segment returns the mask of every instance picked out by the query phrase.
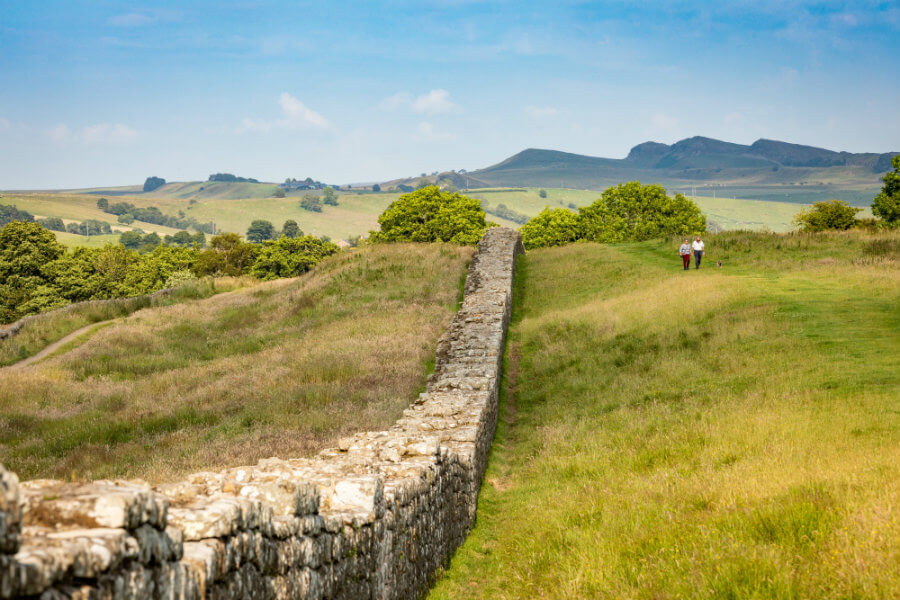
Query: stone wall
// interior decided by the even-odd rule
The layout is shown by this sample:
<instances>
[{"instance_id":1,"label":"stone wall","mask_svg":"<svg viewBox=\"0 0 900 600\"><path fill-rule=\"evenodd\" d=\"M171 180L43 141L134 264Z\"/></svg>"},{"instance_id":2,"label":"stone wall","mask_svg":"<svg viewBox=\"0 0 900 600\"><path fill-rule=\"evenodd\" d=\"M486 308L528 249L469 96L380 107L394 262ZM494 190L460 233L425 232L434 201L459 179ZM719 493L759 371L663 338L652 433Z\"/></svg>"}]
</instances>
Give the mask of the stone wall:
<instances>
[{"instance_id":1,"label":"stone wall","mask_svg":"<svg viewBox=\"0 0 900 600\"><path fill-rule=\"evenodd\" d=\"M390 430L356 434L311 459L263 459L258 465L190 475L185 481L151 487L139 481L105 481L82 484L43 480L18 483L16 476L0 467L0 597L80 598L345 598L349 599L418 598L428 588L438 567L446 563L473 525L478 494L497 418L498 392L503 345L510 312L515 255L523 250L518 232L497 227L486 232L469 269L462 306L438 344L435 372L429 378L427 388Z\"/></svg>"}]
</instances>

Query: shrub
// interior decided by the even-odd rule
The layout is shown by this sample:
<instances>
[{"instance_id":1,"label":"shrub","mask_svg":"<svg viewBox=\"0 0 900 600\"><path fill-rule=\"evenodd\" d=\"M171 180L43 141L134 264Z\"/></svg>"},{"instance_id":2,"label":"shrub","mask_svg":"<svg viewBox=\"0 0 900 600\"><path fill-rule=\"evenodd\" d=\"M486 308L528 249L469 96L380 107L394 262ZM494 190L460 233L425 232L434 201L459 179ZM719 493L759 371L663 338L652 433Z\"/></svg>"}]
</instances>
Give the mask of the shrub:
<instances>
[{"instance_id":1,"label":"shrub","mask_svg":"<svg viewBox=\"0 0 900 600\"><path fill-rule=\"evenodd\" d=\"M174 271L167 277L163 288L176 288L196 281L196 277L190 270L184 269L182 270Z\"/></svg>"},{"instance_id":2,"label":"shrub","mask_svg":"<svg viewBox=\"0 0 900 600\"><path fill-rule=\"evenodd\" d=\"M885 174L882 178L884 184L882 190L874 199L872 205L872 211L874 215L880 218L886 223L892 226L900 225L900 155L894 156L891 163L894 170Z\"/></svg>"},{"instance_id":3,"label":"shrub","mask_svg":"<svg viewBox=\"0 0 900 600\"><path fill-rule=\"evenodd\" d=\"M117 218L117 221L122 224L129 224L133 223L135 219L133 215L129 213L119 214Z\"/></svg>"},{"instance_id":4,"label":"shrub","mask_svg":"<svg viewBox=\"0 0 900 600\"><path fill-rule=\"evenodd\" d=\"M297 276L307 271L323 259L339 251L339 247L330 242L324 241L310 235L297 238L280 237L277 241L267 243L260 252L252 268L252 274L262 279L272 279Z\"/></svg>"},{"instance_id":5,"label":"shrub","mask_svg":"<svg viewBox=\"0 0 900 600\"><path fill-rule=\"evenodd\" d=\"M336 206L338 205L338 195L332 187L329 186L324 188L322 200L322 204Z\"/></svg>"},{"instance_id":6,"label":"shrub","mask_svg":"<svg viewBox=\"0 0 900 600\"><path fill-rule=\"evenodd\" d=\"M520 229L524 246L528 249L550 246L558 246L573 242L578 239L578 215L566 209L547 207L536 216L532 218L524 225Z\"/></svg>"},{"instance_id":7,"label":"shrub","mask_svg":"<svg viewBox=\"0 0 900 600\"><path fill-rule=\"evenodd\" d=\"M272 195L273 197L278 198L285 198L286 196L285 190L279 187L277 188L276 188Z\"/></svg>"},{"instance_id":8,"label":"shrub","mask_svg":"<svg viewBox=\"0 0 900 600\"><path fill-rule=\"evenodd\" d=\"M313 195L307 194L303 198L300 202L300 207L303 209L314 212L322 212L322 201L317 197Z\"/></svg>"},{"instance_id":9,"label":"shrub","mask_svg":"<svg viewBox=\"0 0 900 600\"><path fill-rule=\"evenodd\" d=\"M485 213L477 199L467 197L457 193L443 192L436 186L429 186L401 196L389 206L379 217L380 231L371 233L370 240L377 242L410 241L415 242L450 242L460 244L476 244L487 227Z\"/></svg>"},{"instance_id":10,"label":"shrub","mask_svg":"<svg viewBox=\"0 0 900 600\"><path fill-rule=\"evenodd\" d=\"M856 214L862 209L854 207L840 200L816 201L809 210L803 210L794 217L794 223L799 226L802 231L809 232L815 232L829 230L848 230L857 224Z\"/></svg>"},{"instance_id":11,"label":"shrub","mask_svg":"<svg viewBox=\"0 0 900 600\"><path fill-rule=\"evenodd\" d=\"M304 234L300 229L297 222L294 220L286 220L283 225L282 231L282 235L289 238L295 238L300 237Z\"/></svg>"},{"instance_id":12,"label":"shrub","mask_svg":"<svg viewBox=\"0 0 900 600\"><path fill-rule=\"evenodd\" d=\"M544 189L540 189L538 193L539 197L543 199L547 198L547 191Z\"/></svg>"},{"instance_id":13,"label":"shrub","mask_svg":"<svg viewBox=\"0 0 900 600\"><path fill-rule=\"evenodd\" d=\"M373 192L381 192L381 187L380 185L376 183L377 184L373 184L372 189Z\"/></svg>"},{"instance_id":14,"label":"shrub","mask_svg":"<svg viewBox=\"0 0 900 600\"><path fill-rule=\"evenodd\" d=\"M221 274L233 276L237 276L247 273L253 264L260 249L259 245L243 242L239 234L231 233L224 233L212 237L210 241L210 249L204 251L199 254L193 268L194 272L199 276Z\"/></svg>"},{"instance_id":15,"label":"shrub","mask_svg":"<svg viewBox=\"0 0 900 600\"><path fill-rule=\"evenodd\" d=\"M102 197L97 200L97 207L102 211L106 212L109 206L109 202L107 198Z\"/></svg>"}]
</instances>

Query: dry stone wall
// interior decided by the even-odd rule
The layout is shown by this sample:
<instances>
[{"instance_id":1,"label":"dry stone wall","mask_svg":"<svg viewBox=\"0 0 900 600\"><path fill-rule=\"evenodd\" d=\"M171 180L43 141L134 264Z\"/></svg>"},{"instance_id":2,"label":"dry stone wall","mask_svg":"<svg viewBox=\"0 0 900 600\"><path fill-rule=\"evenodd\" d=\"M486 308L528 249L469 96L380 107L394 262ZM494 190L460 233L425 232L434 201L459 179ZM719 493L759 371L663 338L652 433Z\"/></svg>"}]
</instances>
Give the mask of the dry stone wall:
<instances>
[{"instance_id":1,"label":"dry stone wall","mask_svg":"<svg viewBox=\"0 0 900 600\"><path fill-rule=\"evenodd\" d=\"M496 423L501 359L511 305L515 255L523 251L518 232L496 227L485 234L470 266L462 306L438 344L436 366L425 390L389 431L358 433L311 459L263 459L257 465L195 474L181 482L151 487L140 481L101 481L83 484L44 480L21 482L0 466L0 598L34 597L43 599L148 598L194 599L207 598L400 599L417 598L427 589L436 571L463 541L474 522L477 497Z\"/></svg>"}]
</instances>

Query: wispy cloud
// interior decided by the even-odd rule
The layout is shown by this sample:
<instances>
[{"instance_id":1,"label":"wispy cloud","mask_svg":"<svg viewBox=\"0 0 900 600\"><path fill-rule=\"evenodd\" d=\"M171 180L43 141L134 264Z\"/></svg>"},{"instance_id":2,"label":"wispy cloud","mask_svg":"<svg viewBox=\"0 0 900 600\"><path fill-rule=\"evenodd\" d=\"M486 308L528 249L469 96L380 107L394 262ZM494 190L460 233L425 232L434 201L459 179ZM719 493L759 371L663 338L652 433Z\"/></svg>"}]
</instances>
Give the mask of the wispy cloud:
<instances>
[{"instance_id":1,"label":"wispy cloud","mask_svg":"<svg viewBox=\"0 0 900 600\"><path fill-rule=\"evenodd\" d=\"M87 126L79 131L74 131L65 124L61 123L47 131L49 138L58 144L64 144L78 142L93 145L117 145L130 143L138 137L138 132L129 126L119 123L100 123Z\"/></svg>"},{"instance_id":2,"label":"wispy cloud","mask_svg":"<svg viewBox=\"0 0 900 600\"><path fill-rule=\"evenodd\" d=\"M524 110L527 115L534 118L538 118L549 117L554 116L558 114L558 110L556 108L548 106L542 107L531 106L527 106Z\"/></svg>"},{"instance_id":3,"label":"wispy cloud","mask_svg":"<svg viewBox=\"0 0 900 600\"><path fill-rule=\"evenodd\" d=\"M415 97L408 92L402 91L381 101L378 106L383 110L390 111L401 109L407 109L419 114L435 115L458 112L462 108L450 99L450 93L443 89L433 89L426 93Z\"/></svg>"},{"instance_id":4,"label":"wispy cloud","mask_svg":"<svg viewBox=\"0 0 900 600\"><path fill-rule=\"evenodd\" d=\"M417 127L416 134L416 138L425 141L443 141L455 139L455 135L451 133L437 131L431 123L423 121Z\"/></svg>"},{"instance_id":5,"label":"wispy cloud","mask_svg":"<svg viewBox=\"0 0 900 600\"><path fill-rule=\"evenodd\" d=\"M130 13L113 16L108 19L108 23L113 26L120 27L138 27L150 25L158 21L157 17L135 12L134 13Z\"/></svg>"},{"instance_id":6,"label":"wispy cloud","mask_svg":"<svg viewBox=\"0 0 900 600\"><path fill-rule=\"evenodd\" d=\"M255 118L244 118L236 131L240 133L256 132L263 133L278 130L323 129L328 129L332 125L322 114L308 107L297 98L284 91L279 98L279 103L282 113L282 118L272 121Z\"/></svg>"}]
</instances>

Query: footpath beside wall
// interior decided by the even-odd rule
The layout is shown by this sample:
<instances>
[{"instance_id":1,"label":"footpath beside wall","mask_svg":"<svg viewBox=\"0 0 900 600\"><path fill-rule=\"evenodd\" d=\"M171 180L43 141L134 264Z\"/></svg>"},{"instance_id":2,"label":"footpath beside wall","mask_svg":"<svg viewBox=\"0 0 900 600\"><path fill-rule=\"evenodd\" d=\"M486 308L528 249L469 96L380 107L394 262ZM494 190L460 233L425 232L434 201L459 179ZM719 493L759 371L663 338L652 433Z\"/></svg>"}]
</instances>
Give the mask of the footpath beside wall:
<instances>
[{"instance_id":1,"label":"footpath beside wall","mask_svg":"<svg viewBox=\"0 0 900 600\"><path fill-rule=\"evenodd\" d=\"M327 598L368 599L417 598L427 589L436 571L463 541L474 522L477 497L496 423L502 353L511 307L515 255L523 251L519 234L511 229L493 228L482 238L467 275L463 305L438 344L435 372L429 378L427 389L388 431L359 433L310 459L263 459L258 465L190 475L182 482L151 487L139 481L103 481L81 484L42 480L21 483L0 465L0 598L37 597L45 600L111 598L234 599Z\"/></svg>"}]
</instances>

